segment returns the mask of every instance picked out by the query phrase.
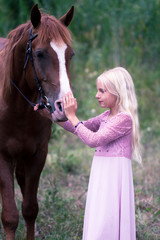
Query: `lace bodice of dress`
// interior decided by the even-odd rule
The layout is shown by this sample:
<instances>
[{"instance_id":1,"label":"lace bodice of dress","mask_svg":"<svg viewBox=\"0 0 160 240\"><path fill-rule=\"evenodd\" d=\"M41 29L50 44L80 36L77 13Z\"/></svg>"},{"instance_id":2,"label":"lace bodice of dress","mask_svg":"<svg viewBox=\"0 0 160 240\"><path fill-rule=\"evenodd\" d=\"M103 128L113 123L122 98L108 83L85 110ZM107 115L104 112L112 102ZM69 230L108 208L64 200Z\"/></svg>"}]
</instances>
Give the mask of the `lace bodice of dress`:
<instances>
[{"instance_id":1,"label":"lace bodice of dress","mask_svg":"<svg viewBox=\"0 0 160 240\"><path fill-rule=\"evenodd\" d=\"M80 140L92 148L96 148L96 150L95 155L102 156L110 156L124 157L131 158L131 154L132 146L131 142L132 128L132 121L130 115L126 113L120 113L113 117L109 119L107 119L108 115L109 115L109 111L107 111L102 114L94 118L90 119L87 121L83 122L83 124L79 124L76 129L71 125L69 121L66 122L64 127L65 129L74 133L78 136Z\"/></svg>"}]
</instances>

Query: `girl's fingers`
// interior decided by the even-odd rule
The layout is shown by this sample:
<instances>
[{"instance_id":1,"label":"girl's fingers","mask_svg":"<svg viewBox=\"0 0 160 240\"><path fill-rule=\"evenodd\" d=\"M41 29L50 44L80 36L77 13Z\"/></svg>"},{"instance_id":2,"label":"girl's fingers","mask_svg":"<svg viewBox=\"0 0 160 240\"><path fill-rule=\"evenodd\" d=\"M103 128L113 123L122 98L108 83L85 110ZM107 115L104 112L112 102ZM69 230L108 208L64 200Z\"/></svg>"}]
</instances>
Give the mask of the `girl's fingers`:
<instances>
[{"instance_id":1,"label":"girl's fingers","mask_svg":"<svg viewBox=\"0 0 160 240\"><path fill-rule=\"evenodd\" d=\"M76 110L77 108L77 104L76 100L71 92L67 93L63 99L64 108L70 107L74 106Z\"/></svg>"},{"instance_id":2,"label":"girl's fingers","mask_svg":"<svg viewBox=\"0 0 160 240\"><path fill-rule=\"evenodd\" d=\"M63 103L65 106L66 102L66 97L63 97Z\"/></svg>"},{"instance_id":3,"label":"girl's fingers","mask_svg":"<svg viewBox=\"0 0 160 240\"><path fill-rule=\"evenodd\" d=\"M65 97L65 102L68 104L73 103L74 99L74 97L72 93L70 92L66 94Z\"/></svg>"},{"instance_id":4,"label":"girl's fingers","mask_svg":"<svg viewBox=\"0 0 160 240\"><path fill-rule=\"evenodd\" d=\"M77 108L77 101L75 97L74 99L74 103L76 110Z\"/></svg>"}]
</instances>

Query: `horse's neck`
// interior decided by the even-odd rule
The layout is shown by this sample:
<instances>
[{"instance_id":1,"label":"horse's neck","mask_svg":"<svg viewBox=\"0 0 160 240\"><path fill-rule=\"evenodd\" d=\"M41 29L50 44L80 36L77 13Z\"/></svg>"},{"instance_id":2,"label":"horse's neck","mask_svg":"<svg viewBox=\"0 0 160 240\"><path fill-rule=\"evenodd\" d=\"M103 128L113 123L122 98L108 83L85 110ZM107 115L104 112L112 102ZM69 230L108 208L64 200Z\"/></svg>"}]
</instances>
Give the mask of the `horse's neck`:
<instances>
[{"instance_id":1,"label":"horse's neck","mask_svg":"<svg viewBox=\"0 0 160 240\"><path fill-rule=\"evenodd\" d=\"M21 79L17 80L17 78L13 80L13 79L11 80L15 82L13 84L10 80L10 86L11 90L10 94L8 94L7 98L7 102L9 109L10 109L14 108L14 112L15 110L17 114L20 113L24 114L29 112L33 111L33 107L29 104L32 103L36 103L38 97L38 93L37 92L33 92L29 87L25 79L22 77ZM29 100L30 102L30 103L28 102ZM15 84L17 85L14 85Z\"/></svg>"}]
</instances>

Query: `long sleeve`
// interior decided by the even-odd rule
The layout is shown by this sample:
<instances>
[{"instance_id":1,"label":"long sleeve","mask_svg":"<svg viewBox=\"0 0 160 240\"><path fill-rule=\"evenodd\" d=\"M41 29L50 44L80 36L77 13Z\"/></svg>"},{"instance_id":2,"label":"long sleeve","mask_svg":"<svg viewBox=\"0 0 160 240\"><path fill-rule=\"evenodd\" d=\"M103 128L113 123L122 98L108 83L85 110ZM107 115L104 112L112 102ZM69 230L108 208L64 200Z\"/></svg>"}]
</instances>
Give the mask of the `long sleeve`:
<instances>
[{"instance_id":1,"label":"long sleeve","mask_svg":"<svg viewBox=\"0 0 160 240\"><path fill-rule=\"evenodd\" d=\"M120 113L118 114L110 119L111 120L106 121L103 128L100 127L98 131L96 132L94 132L88 129L85 125L81 124L79 124L75 132L75 133L79 138L80 140L90 147L93 148L101 146L105 146L111 142L117 139L130 133L131 133L132 129L132 121L130 116L126 113ZM104 121L104 119L101 119L101 121Z\"/></svg>"},{"instance_id":2,"label":"long sleeve","mask_svg":"<svg viewBox=\"0 0 160 240\"><path fill-rule=\"evenodd\" d=\"M83 121L83 125L90 130L94 132L97 132L99 128L101 123L101 119L104 117L108 117L106 116L109 115L109 111L105 111L105 112L97 116L86 121ZM66 121L64 125L64 129L68 131L76 134L75 129L72 124L71 124L69 120L67 121Z\"/></svg>"}]
</instances>

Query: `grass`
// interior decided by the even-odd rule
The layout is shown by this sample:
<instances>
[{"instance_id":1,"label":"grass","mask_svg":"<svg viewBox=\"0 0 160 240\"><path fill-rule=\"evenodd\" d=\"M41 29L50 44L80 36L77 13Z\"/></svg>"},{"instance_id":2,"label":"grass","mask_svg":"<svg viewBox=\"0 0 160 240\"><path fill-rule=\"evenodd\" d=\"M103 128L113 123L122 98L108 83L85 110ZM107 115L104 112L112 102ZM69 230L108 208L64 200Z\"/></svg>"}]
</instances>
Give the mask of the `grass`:
<instances>
[{"instance_id":1,"label":"grass","mask_svg":"<svg viewBox=\"0 0 160 240\"><path fill-rule=\"evenodd\" d=\"M91 163L94 150L90 149L78 140L77 137L66 132L58 127L56 127L55 132L56 140L51 139L49 146L49 151L46 164L41 176L40 185L38 195L40 211L37 220L37 234L36 239L39 240L43 239L50 240L77 240L82 239L83 220L88 181ZM159 177L160 167L160 160L159 156L160 152L157 139L152 138L152 133L149 131L143 134L143 167L133 161L133 171L135 191L136 215L137 240L160 240L160 181ZM25 230L23 219L20 212L20 220L16 235L16 240L25 240L24 234ZM18 187L16 185L16 196L18 209L21 210L21 195ZM4 236L0 228L0 239L4 239Z\"/></svg>"},{"instance_id":2,"label":"grass","mask_svg":"<svg viewBox=\"0 0 160 240\"><path fill-rule=\"evenodd\" d=\"M135 189L136 216L137 240L160 240L160 180L159 176L160 170L160 161L159 152L160 154L159 145L159 138L153 138L152 132L149 131L144 134L143 143L143 166L141 167L134 163L133 166L134 185Z\"/></svg>"}]
</instances>

